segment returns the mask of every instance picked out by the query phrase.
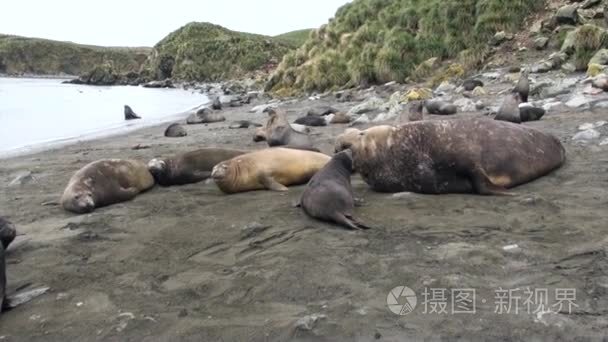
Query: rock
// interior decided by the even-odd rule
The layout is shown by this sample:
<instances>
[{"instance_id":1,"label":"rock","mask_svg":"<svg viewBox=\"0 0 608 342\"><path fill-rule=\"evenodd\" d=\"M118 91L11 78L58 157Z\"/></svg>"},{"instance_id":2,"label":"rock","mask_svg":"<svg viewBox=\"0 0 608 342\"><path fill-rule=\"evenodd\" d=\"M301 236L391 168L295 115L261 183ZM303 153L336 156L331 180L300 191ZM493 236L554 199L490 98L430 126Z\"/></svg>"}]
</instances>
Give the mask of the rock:
<instances>
[{"instance_id":1,"label":"rock","mask_svg":"<svg viewBox=\"0 0 608 342\"><path fill-rule=\"evenodd\" d=\"M550 71L553 69L554 65L551 61L542 61L537 64L533 65L530 69L531 74L532 73L545 73Z\"/></svg>"},{"instance_id":2,"label":"rock","mask_svg":"<svg viewBox=\"0 0 608 342\"><path fill-rule=\"evenodd\" d=\"M597 75L592 81L592 85L593 87L601 89L605 91L608 91L608 76L601 74L602 75Z\"/></svg>"},{"instance_id":3,"label":"rock","mask_svg":"<svg viewBox=\"0 0 608 342\"><path fill-rule=\"evenodd\" d=\"M548 44L549 40L549 38L545 37L540 37L534 40L534 47L538 50L542 50L546 48Z\"/></svg>"},{"instance_id":4,"label":"rock","mask_svg":"<svg viewBox=\"0 0 608 342\"><path fill-rule=\"evenodd\" d=\"M456 89L456 86L452 84L448 81L444 81L436 88L435 93L438 94L446 94L452 92Z\"/></svg>"},{"instance_id":5,"label":"rock","mask_svg":"<svg viewBox=\"0 0 608 342\"><path fill-rule=\"evenodd\" d=\"M475 88L484 86L484 83L481 81L477 79L468 79L464 81L463 85L462 85L465 91L473 91Z\"/></svg>"},{"instance_id":6,"label":"rock","mask_svg":"<svg viewBox=\"0 0 608 342\"><path fill-rule=\"evenodd\" d=\"M599 128L605 125L606 125L607 122L605 121L597 121L599 122L591 123L585 123L577 127L579 131L584 131L592 129Z\"/></svg>"},{"instance_id":7,"label":"rock","mask_svg":"<svg viewBox=\"0 0 608 342\"><path fill-rule=\"evenodd\" d=\"M541 90L539 95L541 99L545 99L559 96L560 95L569 94L572 90L573 87L567 85L559 84L554 86L546 87Z\"/></svg>"},{"instance_id":8,"label":"rock","mask_svg":"<svg viewBox=\"0 0 608 342\"><path fill-rule=\"evenodd\" d=\"M349 113L347 114L354 115L362 114L379 110L384 105L384 101L381 99L377 97L372 97L366 101L350 109Z\"/></svg>"},{"instance_id":9,"label":"rock","mask_svg":"<svg viewBox=\"0 0 608 342\"><path fill-rule=\"evenodd\" d=\"M583 95L576 95L572 98L567 102L566 101L566 106L570 107L571 108L579 108L590 104L591 100L590 100Z\"/></svg>"},{"instance_id":10,"label":"rock","mask_svg":"<svg viewBox=\"0 0 608 342\"><path fill-rule=\"evenodd\" d=\"M502 75L498 72L490 72L482 74L482 77L489 79L495 80L500 78L501 76Z\"/></svg>"},{"instance_id":11,"label":"rock","mask_svg":"<svg viewBox=\"0 0 608 342\"><path fill-rule=\"evenodd\" d=\"M214 97L213 102L212 100L211 108L214 110L221 110L222 108L222 104L219 97Z\"/></svg>"},{"instance_id":12,"label":"rock","mask_svg":"<svg viewBox=\"0 0 608 342\"><path fill-rule=\"evenodd\" d=\"M482 110L486 108L486 106L484 102L480 100L475 103L475 108L478 110Z\"/></svg>"},{"instance_id":13,"label":"rock","mask_svg":"<svg viewBox=\"0 0 608 342\"><path fill-rule=\"evenodd\" d=\"M480 86L478 86L472 91L472 95L477 97L482 96L487 94L484 88Z\"/></svg>"},{"instance_id":14,"label":"rock","mask_svg":"<svg viewBox=\"0 0 608 342\"><path fill-rule=\"evenodd\" d=\"M561 102L557 101L555 102L551 102L544 104L542 108L546 110L544 111L549 111L557 107L565 105Z\"/></svg>"},{"instance_id":15,"label":"rock","mask_svg":"<svg viewBox=\"0 0 608 342\"><path fill-rule=\"evenodd\" d=\"M591 64L608 65L608 49L599 49L591 59L588 63Z\"/></svg>"},{"instance_id":16,"label":"rock","mask_svg":"<svg viewBox=\"0 0 608 342\"><path fill-rule=\"evenodd\" d=\"M568 62L570 63L566 63L561 66L562 71L569 73L572 73L576 71L576 66L572 63Z\"/></svg>"},{"instance_id":17,"label":"rock","mask_svg":"<svg viewBox=\"0 0 608 342\"><path fill-rule=\"evenodd\" d=\"M24 171L17 174L17 176L7 185L10 187L20 186L28 184L34 181L35 181L35 179L31 171Z\"/></svg>"},{"instance_id":18,"label":"rock","mask_svg":"<svg viewBox=\"0 0 608 342\"><path fill-rule=\"evenodd\" d=\"M360 116L349 125L351 127L357 126L360 125L368 124L370 121L369 117L365 114L364 114Z\"/></svg>"},{"instance_id":19,"label":"rock","mask_svg":"<svg viewBox=\"0 0 608 342\"><path fill-rule=\"evenodd\" d=\"M187 136L187 132L186 130L181 124L177 123L172 123L174 124L169 125L165 131L164 134L165 137L182 137Z\"/></svg>"},{"instance_id":20,"label":"rock","mask_svg":"<svg viewBox=\"0 0 608 342\"><path fill-rule=\"evenodd\" d=\"M454 105L458 107L460 112L472 112L476 111L476 104L471 99L463 98L457 100L453 102Z\"/></svg>"},{"instance_id":21,"label":"rock","mask_svg":"<svg viewBox=\"0 0 608 342\"><path fill-rule=\"evenodd\" d=\"M564 53L569 55L573 53L575 51L576 41L576 35L577 31L576 30L572 30L567 33L561 48L560 51Z\"/></svg>"},{"instance_id":22,"label":"rock","mask_svg":"<svg viewBox=\"0 0 608 342\"><path fill-rule=\"evenodd\" d=\"M496 33L492 39L491 44L495 46L497 46L501 44L507 40L507 36L506 32L502 31L500 31Z\"/></svg>"},{"instance_id":23,"label":"rock","mask_svg":"<svg viewBox=\"0 0 608 342\"><path fill-rule=\"evenodd\" d=\"M386 112L387 113L381 113L376 116L372 121L374 122L378 122L387 121L391 119L393 119L398 115L394 113L390 113Z\"/></svg>"},{"instance_id":24,"label":"rock","mask_svg":"<svg viewBox=\"0 0 608 342\"><path fill-rule=\"evenodd\" d=\"M430 99L432 96L432 92L430 89L426 88L416 88L409 90L403 97L401 101L402 102L406 102L422 100Z\"/></svg>"},{"instance_id":25,"label":"rock","mask_svg":"<svg viewBox=\"0 0 608 342\"><path fill-rule=\"evenodd\" d=\"M321 319L325 319L327 316L322 314L316 315L318 314L314 314L312 315L308 315L297 320L295 324L295 328L298 330L305 331L311 331L314 327L317 322Z\"/></svg>"},{"instance_id":26,"label":"rock","mask_svg":"<svg viewBox=\"0 0 608 342\"><path fill-rule=\"evenodd\" d=\"M582 9L588 9L596 6L600 4L602 0L587 0L583 2L580 7Z\"/></svg>"},{"instance_id":27,"label":"rock","mask_svg":"<svg viewBox=\"0 0 608 342\"><path fill-rule=\"evenodd\" d=\"M165 79L167 80L157 81L153 81L146 83L142 84L142 87L147 88L175 88L175 87L170 79Z\"/></svg>"},{"instance_id":28,"label":"rock","mask_svg":"<svg viewBox=\"0 0 608 342\"><path fill-rule=\"evenodd\" d=\"M582 131L574 135L573 139L574 141L583 142L588 142L597 139L599 139L601 135L597 130L593 129L587 129L589 130Z\"/></svg>"},{"instance_id":29,"label":"rock","mask_svg":"<svg viewBox=\"0 0 608 342\"><path fill-rule=\"evenodd\" d=\"M599 144L599 146L603 146L608 145L608 138L606 138L602 140Z\"/></svg>"},{"instance_id":30,"label":"rock","mask_svg":"<svg viewBox=\"0 0 608 342\"><path fill-rule=\"evenodd\" d=\"M567 25L575 25L581 21L578 14L578 5L574 4L570 5L566 5L561 7L557 12L554 17L557 24L560 25L566 24Z\"/></svg>"}]
</instances>

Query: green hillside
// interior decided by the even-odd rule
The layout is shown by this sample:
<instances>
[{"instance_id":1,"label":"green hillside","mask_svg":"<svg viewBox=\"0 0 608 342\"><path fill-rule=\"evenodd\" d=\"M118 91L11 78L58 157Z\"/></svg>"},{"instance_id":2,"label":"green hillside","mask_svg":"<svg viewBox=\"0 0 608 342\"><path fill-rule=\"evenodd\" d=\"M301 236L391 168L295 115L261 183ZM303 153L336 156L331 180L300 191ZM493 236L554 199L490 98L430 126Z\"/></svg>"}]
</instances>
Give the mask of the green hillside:
<instances>
[{"instance_id":1,"label":"green hillside","mask_svg":"<svg viewBox=\"0 0 608 342\"><path fill-rule=\"evenodd\" d=\"M170 78L182 80L203 81L215 81L241 77L255 71L262 70L269 70L278 64L283 56L294 47L286 43L277 41L272 38L260 35L237 32L226 29L220 26L207 23L192 22L171 33L154 47L146 66L146 70L151 78L161 79Z\"/></svg>"},{"instance_id":2,"label":"green hillside","mask_svg":"<svg viewBox=\"0 0 608 342\"><path fill-rule=\"evenodd\" d=\"M286 55L267 85L267 89L282 92L324 90L331 88L396 81L403 82L421 62L433 57L441 59L460 57L464 64L473 63L481 58L489 41L497 31L518 31L525 18L532 12L544 7L544 0L355 0L340 8L329 23L311 33L310 38L297 50Z\"/></svg>"},{"instance_id":3,"label":"green hillside","mask_svg":"<svg viewBox=\"0 0 608 342\"><path fill-rule=\"evenodd\" d=\"M61 74L78 75L86 72L92 69L97 65L107 62L112 62L116 70L124 73L132 71L138 71L140 67L145 61L150 50L149 48L134 48L102 47L49 40L6 35L0 35L0 73L15 75L27 74L46 75L57 75Z\"/></svg>"},{"instance_id":4,"label":"green hillside","mask_svg":"<svg viewBox=\"0 0 608 342\"><path fill-rule=\"evenodd\" d=\"M313 29L302 29L304 30L299 30L285 33L274 37L275 40L291 45L297 48L303 45L309 37Z\"/></svg>"}]
</instances>

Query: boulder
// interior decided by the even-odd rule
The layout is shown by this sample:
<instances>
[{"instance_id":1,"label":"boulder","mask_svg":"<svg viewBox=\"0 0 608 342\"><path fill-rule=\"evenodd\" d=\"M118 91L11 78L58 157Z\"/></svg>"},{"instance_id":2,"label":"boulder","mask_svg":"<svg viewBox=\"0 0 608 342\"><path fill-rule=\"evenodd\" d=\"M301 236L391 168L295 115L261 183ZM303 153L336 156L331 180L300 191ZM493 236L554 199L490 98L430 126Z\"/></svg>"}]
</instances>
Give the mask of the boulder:
<instances>
[{"instance_id":1,"label":"boulder","mask_svg":"<svg viewBox=\"0 0 608 342\"><path fill-rule=\"evenodd\" d=\"M569 4L571 5L566 5L561 7L557 12L554 17L557 24L560 25L566 24L569 25L575 25L579 23L580 19L578 13L578 5L574 4Z\"/></svg>"},{"instance_id":2,"label":"boulder","mask_svg":"<svg viewBox=\"0 0 608 342\"><path fill-rule=\"evenodd\" d=\"M350 115L355 115L362 114L375 111L380 110L384 104L383 100L377 97L371 97L371 98L360 104L350 109L351 110L347 113Z\"/></svg>"},{"instance_id":3,"label":"boulder","mask_svg":"<svg viewBox=\"0 0 608 342\"><path fill-rule=\"evenodd\" d=\"M549 42L549 38L545 37L540 37L534 40L534 47L538 50L542 50L546 48Z\"/></svg>"}]
</instances>

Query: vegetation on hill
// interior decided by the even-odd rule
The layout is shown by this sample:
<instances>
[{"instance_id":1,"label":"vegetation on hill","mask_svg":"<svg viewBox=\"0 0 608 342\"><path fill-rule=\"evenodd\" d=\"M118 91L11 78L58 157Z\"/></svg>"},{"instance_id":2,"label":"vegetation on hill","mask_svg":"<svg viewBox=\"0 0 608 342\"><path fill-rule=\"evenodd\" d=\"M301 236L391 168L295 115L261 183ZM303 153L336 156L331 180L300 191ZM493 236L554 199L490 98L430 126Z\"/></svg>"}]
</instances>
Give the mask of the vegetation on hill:
<instances>
[{"instance_id":1,"label":"vegetation on hill","mask_svg":"<svg viewBox=\"0 0 608 342\"><path fill-rule=\"evenodd\" d=\"M134 71L139 71L140 66L144 63L150 48L134 48L102 47L49 40L6 35L0 35L0 73L15 75L29 74L44 75L78 75L89 71L98 65L111 62L116 70L122 73Z\"/></svg>"},{"instance_id":2,"label":"vegetation on hill","mask_svg":"<svg viewBox=\"0 0 608 342\"><path fill-rule=\"evenodd\" d=\"M296 48L302 46L306 41L309 37L313 29L302 29L304 30L299 30L285 33L274 37L275 40L291 45Z\"/></svg>"},{"instance_id":3,"label":"vegetation on hill","mask_svg":"<svg viewBox=\"0 0 608 342\"><path fill-rule=\"evenodd\" d=\"M473 64L483 57L488 43L497 31L518 31L525 18L532 12L544 6L544 0L355 0L340 8L328 24L312 32L309 39L297 50L287 54L267 84L267 89L287 93L294 91L309 91L392 81L404 82L419 64L431 58L445 59L460 57L465 65Z\"/></svg>"},{"instance_id":4,"label":"vegetation on hill","mask_svg":"<svg viewBox=\"0 0 608 342\"><path fill-rule=\"evenodd\" d=\"M258 70L270 70L279 63L283 55L293 48L292 46L265 36L231 31L220 26L207 23L192 22L171 33L155 46L145 66L147 72L151 78L158 79L170 78L189 81L216 81L241 77Z\"/></svg>"}]
</instances>

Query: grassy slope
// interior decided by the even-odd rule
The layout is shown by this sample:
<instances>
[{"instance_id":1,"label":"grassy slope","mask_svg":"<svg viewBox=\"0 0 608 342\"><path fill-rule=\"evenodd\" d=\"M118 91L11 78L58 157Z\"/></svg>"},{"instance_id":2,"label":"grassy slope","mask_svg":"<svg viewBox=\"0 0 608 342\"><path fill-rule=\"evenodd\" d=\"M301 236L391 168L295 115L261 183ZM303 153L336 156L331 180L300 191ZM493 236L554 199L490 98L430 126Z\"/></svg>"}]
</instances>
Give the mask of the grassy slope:
<instances>
[{"instance_id":1,"label":"grassy slope","mask_svg":"<svg viewBox=\"0 0 608 342\"><path fill-rule=\"evenodd\" d=\"M291 45L297 48L303 45L309 37L313 29L302 29L304 30L299 30L285 33L280 35L274 36L274 39Z\"/></svg>"},{"instance_id":2,"label":"grassy slope","mask_svg":"<svg viewBox=\"0 0 608 342\"><path fill-rule=\"evenodd\" d=\"M263 69L279 62L284 54L294 47L266 36L232 31L213 24L192 22L186 25L170 34L156 45L146 68L152 73L152 77L161 79L169 77L184 80L209 81L223 80L236 77L240 77L257 70Z\"/></svg>"},{"instance_id":3,"label":"grassy slope","mask_svg":"<svg viewBox=\"0 0 608 342\"><path fill-rule=\"evenodd\" d=\"M23 74L56 75L61 74L78 75L88 71L96 65L106 62L111 61L118 72L138 71L145 60L150 48L135 48L103 47L42 39L4 35L0 35L0 73L17 74Z\"/></svg>"},{"instance_id":4,"label":"grassy slope","mask_svg":"<svg viewBox=\"0 0 608 342\"><path fill-rule=\"evenodd\" d=\"M287 54L266 87L277 91L304 90L309 91L361 84L393 81L404 81L420 63L432 57L447 58L460 57L470 62L480 58L487 43L498 30L518 31L524 18L532 12L545 6L543 0L356 0L340 8L330 22L312 33L306 43L296 51Z\"/></svg>"}]
</instances>

